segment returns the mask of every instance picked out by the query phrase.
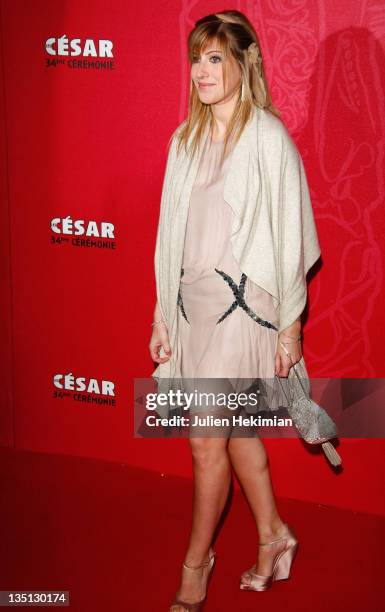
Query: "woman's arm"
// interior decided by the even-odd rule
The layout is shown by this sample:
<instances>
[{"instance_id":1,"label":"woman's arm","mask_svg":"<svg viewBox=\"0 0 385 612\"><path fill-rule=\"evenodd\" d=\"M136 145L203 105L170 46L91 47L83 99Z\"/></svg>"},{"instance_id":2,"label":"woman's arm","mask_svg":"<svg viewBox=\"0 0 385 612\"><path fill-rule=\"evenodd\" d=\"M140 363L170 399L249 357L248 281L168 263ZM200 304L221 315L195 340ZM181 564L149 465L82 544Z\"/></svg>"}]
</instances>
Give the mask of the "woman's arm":
<instances>
[{"instance_id":1,"label":"woman's arm","mask_svg":"<svg viewBox=\"0 0 385 612\"><path fill-rule=\"evenodd\" d=\"M282 342L286 339L292 337L296 337L300 334L302 325L301 323L301 319L299 316L290 326L285 329L279 334L279 338Z\"/></svg>"},{"instance_id":2,"label":"woman's arm","mask_svg":"<svg viewBox=\"0 0 385 612\"><path fill-rule=\"evenodd\" d=\"M163 320L162 314L157 300L156 303L154 310L153 318L153 322Z\"/></svg>"},{"instance_id":3,"label":"woman's arm","mask_svg":"<svg viewBox=\"0 0 385 612\"><path fill-rule=\"evenodd\" d=\"M165 266L162 256L161 242L163 237L161 236L163 227L167 213L166 206L168 194L172 183L171 179L176 157L177 145L176 135L178 128L176 129L171 137L164 176L162 188L159 218L156 239L154 258L154 264L157 292L159 296L162 286L162 266ZM163 363L169 360L172 353L169 341L167 326L157 299L154 309L152 331L149 347L151 358L158 364ZM162 347L165 355L160 358L160 351Z\"/></svg>"},{"instance_id":4,"label":"woman's arm","mask_svg":"<svg viewBox=\"0 0 385 612\"><path fill-rule=\"evenodd\" d=\"M279 162L277 171L276 164L271 164L272 205L274 240L278 265L279 291L279 320L276 362L276 375L287 376L292 365L298 362L302 357L301 342L301 315L307 302L307 285L306 274L320 255L320 250L306 174L300 153L285 128L281 134L281 152L276 141L274 145L276 158Z\"/></svg>"},{"instance_id":5,"label":"woman's arm","mask_svg":"<svg viewBox=\"0 0 385 612\"><path fill-rule=\"evenodd\" d=\"M301 337L301 331L302 325L300 316L293 323L278 334L278 343L275 361L275 374L282 377L287 377L291 366L299 361L302 356ZM282 343L290 355L289 357L281 345Z\"/></svg>"},{"instance_id":6,"label":"woman's arm","mask_svg":"<svg viewBox=\"0 0 385 612\"><path fill-rule=\"evenodd\" d=\"M264 139L263 170L268 182L270 205L271 227L275 253L276 268L278 283L279 315L279 333L286 331L301 315L307 302L307 287L306 274L321 254L307 179L301 156L293 140L284 125L280 124L278 129Z\"/></svg>"},{"instance_id":7,"label":"woman's arm","mask_svg":"<svg viewBox=\"0 0 385 612\"><path fill-rule=\"evenodd\" d=\"M154 310L152 326L153 330L149 345L150 354L153 361L159 364L168 361L171 356L171 350L169 342L168 332L166 323L162 315L159 305L157 300ZM165 354L162 358L160 355L160 349L163 348Z\"/></svg>"}]
</instances>

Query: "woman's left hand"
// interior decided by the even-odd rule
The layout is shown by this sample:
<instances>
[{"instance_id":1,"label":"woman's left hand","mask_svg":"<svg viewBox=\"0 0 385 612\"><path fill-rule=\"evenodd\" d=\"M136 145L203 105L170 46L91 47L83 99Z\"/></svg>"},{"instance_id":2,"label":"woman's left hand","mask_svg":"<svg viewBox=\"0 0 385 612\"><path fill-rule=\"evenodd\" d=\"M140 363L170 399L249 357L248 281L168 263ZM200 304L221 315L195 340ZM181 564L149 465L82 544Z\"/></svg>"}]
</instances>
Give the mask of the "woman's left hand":
<instances>
[{"instance_id":1,"label":"woman's left hand","mask_svg":"<svg viewBox=\"0 0 385 612\"><path fill-rule=\"evenodd\" d=\"M301 359L302 353L301 340L296 340L295 338L299 337L301 332L301 326L300 319L297 319L291 327L284 330L278 337L278 342L275 359L275 374L281 377L287 377L289 373L290 368ZM291 356L287 355L280 343L284 344L286 350Z\"/></svg>"}]
</instances>

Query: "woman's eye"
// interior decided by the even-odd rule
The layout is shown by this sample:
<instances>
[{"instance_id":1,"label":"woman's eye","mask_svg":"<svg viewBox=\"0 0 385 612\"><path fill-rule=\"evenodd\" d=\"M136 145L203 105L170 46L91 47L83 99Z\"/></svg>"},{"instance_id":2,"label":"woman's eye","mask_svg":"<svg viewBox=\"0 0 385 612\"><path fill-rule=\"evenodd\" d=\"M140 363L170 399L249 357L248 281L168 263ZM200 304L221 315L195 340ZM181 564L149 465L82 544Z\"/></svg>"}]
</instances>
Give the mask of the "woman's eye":
<instances>
[{"instance_id":1,"label":"woman's eye","mask_svg":"<svg viewBox=\"0 0 385 612\"><path fill-rule=\"evenodd\" d=\"M210 56L209 60L215 60L213 63L219 63L216 60L217 60L221 61L222 58L219 56ZM194 63L198 62L200 58L196 56L195 55L192 59L192 63Z\"/></svg>"}]
</instances>

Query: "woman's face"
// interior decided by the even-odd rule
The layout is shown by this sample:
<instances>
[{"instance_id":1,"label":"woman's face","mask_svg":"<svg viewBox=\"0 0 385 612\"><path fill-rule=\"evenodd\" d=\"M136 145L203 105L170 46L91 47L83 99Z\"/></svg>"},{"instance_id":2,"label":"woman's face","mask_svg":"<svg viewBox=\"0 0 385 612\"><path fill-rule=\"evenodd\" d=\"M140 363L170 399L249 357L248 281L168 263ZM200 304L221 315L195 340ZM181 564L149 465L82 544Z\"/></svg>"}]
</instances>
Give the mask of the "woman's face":
<instances>
[{"instance_id":1,"label":"woman's face","mask_svg":"<svg viewBox=\"0 0 385 612\"><path fill-rule=\"evenodd\" d=\"M224 87L222 70L225 59L223 54L216 43L211 41L201 52L200 57L193 57L191 68L191 77L196 88L201 102L205 104L214 104L226 101L232 97L240 86L241 71L239 66L234 57L230 54L226 61L227 77L227 88L225 92Z\"/></svg>"}]
</instances>

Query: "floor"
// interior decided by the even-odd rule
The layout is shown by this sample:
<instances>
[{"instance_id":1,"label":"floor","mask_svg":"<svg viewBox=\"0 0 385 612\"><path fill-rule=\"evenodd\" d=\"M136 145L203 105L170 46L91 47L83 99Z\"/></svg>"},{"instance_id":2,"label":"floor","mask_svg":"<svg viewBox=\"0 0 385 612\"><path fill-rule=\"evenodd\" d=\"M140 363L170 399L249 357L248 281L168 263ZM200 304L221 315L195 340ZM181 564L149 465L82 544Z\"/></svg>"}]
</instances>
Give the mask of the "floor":
<instances>
[{"instance_id":1,"label":"floor","mask_svg":"<svg viewBox=\"0 0 385 612\"><path fill-rule=\"evenodd\" d=\"M1 504L0 513L2 552L0 556L0 590L69 590L71 611L76 612L166 611L178 584L181 564L189 532L192 492L190 481L149 472L117 463L80 458L0 449ZM215 545L217 555L205 611L286 611L338 612L343 606L351 612L379 612L385 610L385 518L287 499L278 498L279 511L283 519L294 528L300 543L289 580L276 582L271 589L261 593L239 591L239 574L253 563L257 548L257 539L250 511L241 493L232 491L224 521Z\"/></svg>"}]
</instances>

